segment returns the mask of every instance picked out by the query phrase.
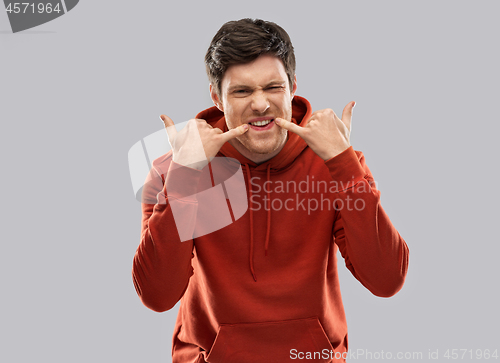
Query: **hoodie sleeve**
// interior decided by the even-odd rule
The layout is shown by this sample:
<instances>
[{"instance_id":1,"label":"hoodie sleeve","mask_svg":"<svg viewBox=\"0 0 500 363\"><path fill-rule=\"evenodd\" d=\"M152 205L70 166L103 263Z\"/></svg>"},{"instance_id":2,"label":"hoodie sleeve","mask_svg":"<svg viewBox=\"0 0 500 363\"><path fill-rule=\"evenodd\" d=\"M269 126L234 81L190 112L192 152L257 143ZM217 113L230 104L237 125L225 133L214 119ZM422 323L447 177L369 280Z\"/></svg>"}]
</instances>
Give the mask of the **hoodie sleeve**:
<instances>
[{"instance_id":1,"label":"hoodie sleeve","mask_svg":"<svg viewBox=\"0 0 500 363\"><path fill-rule=\"evenodd\" d=\"M365 162L363 154L350 147L344 152L325 162L330 171L332 177L340 186L336 197L338 201L337 206L339 210L334 226L334 238L345 261L347 267L356 279L375 295L382 297L389 297L397 293L403 286L407 271L409 260L409 250L404 240L392 224L380 203L380 193L376 188L373 177Z\"/></svg>"},{"instance_id":2,"label":"hoodie sleeve","mask_svg":"<svg viewBox=\"0 0 500 363\"><path fill-rule=\"evenodd\" d=\"M195 195L197 182L200 172L171 162L168 169L167 176L165 181L160 169L153 166L144 185L142 195L142 223L140 243L134 255L132 273L133 281L136 291L144 305L154 311L161 312L171 309L182 297L188 285L189 280L193 273L191 262L194 244L192 238L182 240L180 235L190 233L186 231L191 229L191 236L197 211L198 204ZM182 214L182 233L175 222Z\"/></svg>"}]
</instances>

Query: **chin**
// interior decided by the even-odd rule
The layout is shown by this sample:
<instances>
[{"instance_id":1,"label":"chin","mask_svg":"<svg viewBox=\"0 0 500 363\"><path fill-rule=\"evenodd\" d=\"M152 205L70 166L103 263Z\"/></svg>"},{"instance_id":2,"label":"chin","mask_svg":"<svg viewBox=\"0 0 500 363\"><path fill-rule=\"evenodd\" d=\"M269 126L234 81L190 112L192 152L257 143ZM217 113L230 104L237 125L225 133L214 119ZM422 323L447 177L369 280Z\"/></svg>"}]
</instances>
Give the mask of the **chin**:
<instances>
[{"instance_id":1,"label":"chin","mask_svg":"<svg viewBox=\"0 0 500 363\"><path fill-rule=\"evenodd\" d=\"M287 138L286 129L284 133L280 133L271 138L262 139L250 138L245 134L231 141L238 151L248 158L251 155L246 155L244 154L264 155L273 153L277 150L283 147L286 142ZM233 143L236 142L236 145Z\"/></svg>"},{"instance_id":2,"label":"chin","mask_svg":"<svg viewBox=\"0 0 500 363\"><path fill-rule=\"evenodd\" d=\"M243 144L249 152L257 154L269 154L274 152L282 146L283 146L286 141L286 138L282 139L276 140L274 142L270 143L261 143L251 142L245 143Z\"/></svg>"}]
</instances>

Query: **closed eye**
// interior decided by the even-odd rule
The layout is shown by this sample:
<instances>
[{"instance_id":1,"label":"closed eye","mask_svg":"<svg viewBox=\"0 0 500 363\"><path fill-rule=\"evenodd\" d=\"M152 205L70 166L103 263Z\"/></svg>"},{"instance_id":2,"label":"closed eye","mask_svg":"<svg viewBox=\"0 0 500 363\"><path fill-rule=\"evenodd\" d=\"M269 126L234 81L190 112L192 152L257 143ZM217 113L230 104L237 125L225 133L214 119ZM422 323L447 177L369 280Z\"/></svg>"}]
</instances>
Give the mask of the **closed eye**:
<instances>
[{"instance_id":1,"label":"closed eye","mask_svg":"<svg viewBox=\"0 0 500 363\"><path fill-rule=\"evenodd\" d=\"M249 90L243 89L239 89L232 92L235 94L245 94L250 92Z\"/></svg>"}]
</instances>

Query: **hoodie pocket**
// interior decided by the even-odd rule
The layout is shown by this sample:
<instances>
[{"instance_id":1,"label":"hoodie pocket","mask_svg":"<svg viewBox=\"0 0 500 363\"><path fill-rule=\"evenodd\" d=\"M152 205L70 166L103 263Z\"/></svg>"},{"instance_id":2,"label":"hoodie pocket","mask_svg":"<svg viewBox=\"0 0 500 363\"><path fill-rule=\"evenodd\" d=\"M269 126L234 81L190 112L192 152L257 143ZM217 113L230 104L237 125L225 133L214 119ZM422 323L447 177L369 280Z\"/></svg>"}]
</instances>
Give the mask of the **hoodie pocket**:
<instances>
[{"instance_id":1,"label":"hoodie pocket","mask_svg":"<svg viewBox=\"0 0 500 363\"><path fill-rule=\"evenodd\" d=\"M215 340L207 358L208 363L252 363L269 362L278 363L295 361L301 351L305 359L308 352L311 358L306 361L311 362L330 362L330 353L333 348L318 319L317 317L292 320L256 323L228 324L221 324Z\"/></svg>"}]
</instances>

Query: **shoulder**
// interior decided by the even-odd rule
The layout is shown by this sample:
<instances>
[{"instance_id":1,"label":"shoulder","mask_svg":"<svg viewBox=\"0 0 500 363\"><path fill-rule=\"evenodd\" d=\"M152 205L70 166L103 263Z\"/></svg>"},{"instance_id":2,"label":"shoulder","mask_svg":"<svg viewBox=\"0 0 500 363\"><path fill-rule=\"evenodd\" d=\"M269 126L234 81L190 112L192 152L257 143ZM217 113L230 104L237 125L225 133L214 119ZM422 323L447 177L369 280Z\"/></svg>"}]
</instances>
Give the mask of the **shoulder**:
<instances>
[{"instance_id":1,"label":"shoulder","mask_svg":"<svg viewBox=\"0 0 500 363\"><path fill-rule=\"evenodd\" d=\"M361 151L355 150L353 149L354 152L360 162L363 161L363 163L365 158L363 152Z\"/></svg>"},{"instance_id":2,"label":"shoulder","mask_svg":"<svg viewBox=\"0 0 500 363\"><path fill-rule=\"evenodd\" d=\"M158 175L164 177L167 173L169 168L172 161L172 152L171 150L165 154L153 160L152 165L152 170L154 170Z\"/></svg>"}]
</instances>

